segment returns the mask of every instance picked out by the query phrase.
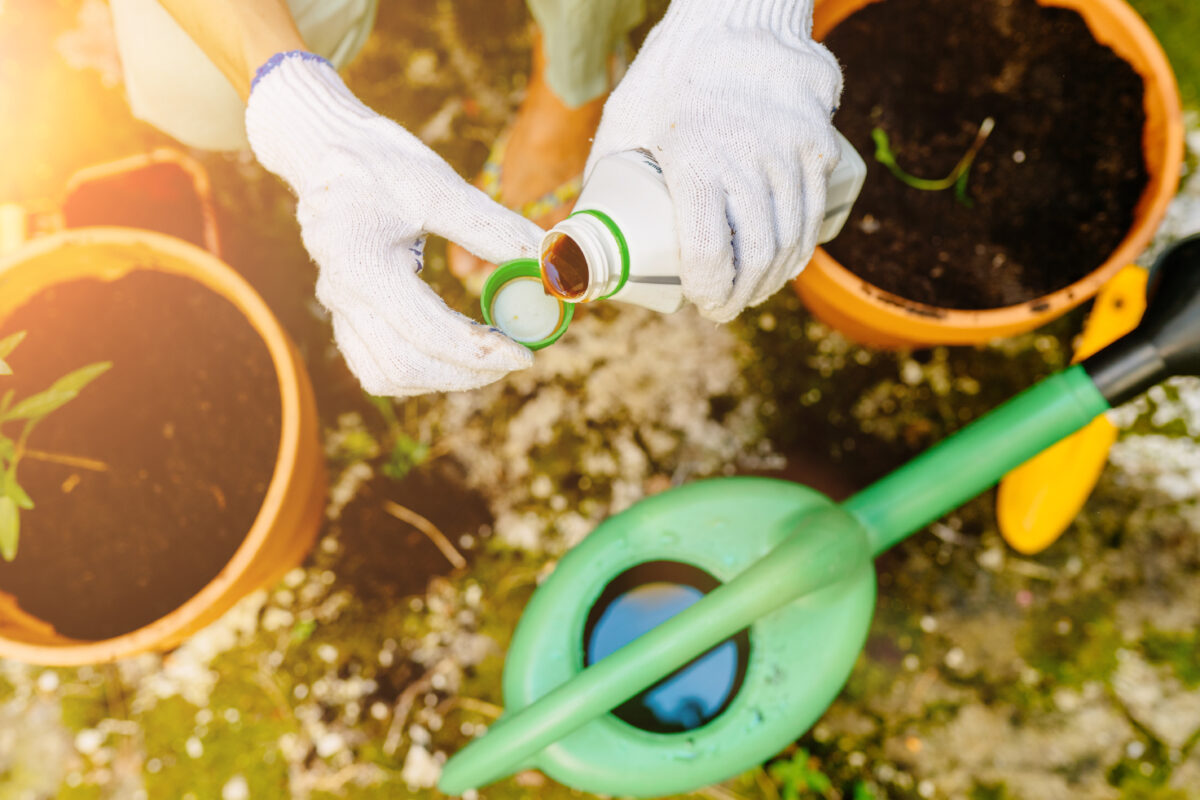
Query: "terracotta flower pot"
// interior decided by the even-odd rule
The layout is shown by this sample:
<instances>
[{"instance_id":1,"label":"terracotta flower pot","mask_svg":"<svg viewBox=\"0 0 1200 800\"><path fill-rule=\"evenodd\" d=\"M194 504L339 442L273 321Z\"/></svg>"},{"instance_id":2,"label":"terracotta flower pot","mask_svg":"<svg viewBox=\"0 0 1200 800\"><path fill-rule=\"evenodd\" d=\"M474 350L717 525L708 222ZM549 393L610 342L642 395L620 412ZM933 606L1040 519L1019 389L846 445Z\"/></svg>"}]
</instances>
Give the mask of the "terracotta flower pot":
<instances>
[{"instance_id":1,"label":"terracotta flower pot","mask_svg":"<svg viewBox=\"0 0 1200 800\"><path fill-rule=\"evenodd\" d=\"M143 652L168 649L215 620L250 591L273 582L302 561L316 538L324 507L326 484L313 389L296 349L258 294L233 270L208 252L172 237L143 230L96 227L68 231L38 239L0 259L0 322L47 287L87 277L112 282L134 271L151 270L188 278L231 302L264 342L277 376L281 406L281 433L273 473L254 522L229 561L199 592L166 615L132 632L99 641L81 641L58 635L48 624L17 609L10 597L0 594L0 633L0 657L47 665L74 665L109 661Z\"/></svg>"},{"instance_id":2,"label":"terracotta flower pot","mask_svg":"<svg viewBox=\"0 0 1200 800\"><path fill-rule=\"evenodd\" d=\"M120 226L168 233L201 246L219 257L221 253L215 206L209 177L203 166L190 156L172 148L161 147L152 151L82 169L68 179L62 208L63 226L67 228L102 226Z\"/></svg>"},{"instance_id":3,"label":"terracotta flower pot","mask_svg":"<svg viewBox=\"0 0 1200 800\"><path fill-rule=\"evenodd\" d=\"M1153 237L1178 187L1184 156L1184 129L1177 83L1163 50L1143 20L1124 0L1038 0L1043 5L1070 8L1080 13L1097 40L1127 61L1143 79L1146 122L1142 143L1149 180L1135 212L1135 222L1119 246L1101 266L1072 285L1029 302L1007 307L981 310L955 310L918 303L876 288L840 264L823 249L818 249L814 258L793 284L805 304L818 318L863 344L888 347L974 344L1035 329L1094 296L1101 286L1140 255ZM819 40L856 11L878 0L817 0L813 33Z\"/></svg>"}]
</instances>

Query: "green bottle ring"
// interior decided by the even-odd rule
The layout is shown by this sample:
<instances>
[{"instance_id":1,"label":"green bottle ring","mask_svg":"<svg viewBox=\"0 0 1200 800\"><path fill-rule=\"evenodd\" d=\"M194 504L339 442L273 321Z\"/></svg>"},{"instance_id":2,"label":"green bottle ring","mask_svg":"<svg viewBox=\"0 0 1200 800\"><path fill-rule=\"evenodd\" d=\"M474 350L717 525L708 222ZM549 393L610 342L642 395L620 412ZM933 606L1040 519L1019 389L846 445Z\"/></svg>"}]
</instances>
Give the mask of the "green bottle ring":
<instances>
[{"instance_id":1,"label":"green bottle ring","mask_svg":"<svg viewBox=\"0 0 1200 800\"><path fill-rule=\"evenodd\" d=\"M613 235L617 243L621 257L621 275L617 285L612 292L600 298L602 300L611 298L625 286L630 274L630 255L627 242L619 226L606 213L593 209L584 209L574 213L570 216L585 214L592 216L601 221Z\"/></svg>"}]
</instances>

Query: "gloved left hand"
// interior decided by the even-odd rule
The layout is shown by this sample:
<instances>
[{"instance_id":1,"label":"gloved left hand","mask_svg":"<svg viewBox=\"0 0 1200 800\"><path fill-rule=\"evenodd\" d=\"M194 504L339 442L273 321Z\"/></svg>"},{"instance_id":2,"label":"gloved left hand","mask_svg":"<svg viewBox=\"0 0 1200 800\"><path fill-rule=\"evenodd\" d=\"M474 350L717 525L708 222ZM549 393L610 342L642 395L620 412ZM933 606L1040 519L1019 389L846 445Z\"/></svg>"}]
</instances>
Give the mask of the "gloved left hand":
<instances>
[{"instance_id":1,"label":"gloved left hand","mask_svg":"<svg viewBox=\"0 0 1200 800\"><path fill-rule=\"evenodd\" d=\"M374 395L403 396L480 387L532 364L532 353L520 344L449 309L420 277L426 233L440 234L493 263L534 255L543 232L536 225L495 203L463 180L445 161L404 128L367 108L350 92L327 61L309 53L295 52L278 55L260 70L247 104L246 125L250 144L262 165L286 180L296 194L303 242L320 269L316 290L318 300L330 311L336 342L365 390Z\"/></svg>"}]
</instances>

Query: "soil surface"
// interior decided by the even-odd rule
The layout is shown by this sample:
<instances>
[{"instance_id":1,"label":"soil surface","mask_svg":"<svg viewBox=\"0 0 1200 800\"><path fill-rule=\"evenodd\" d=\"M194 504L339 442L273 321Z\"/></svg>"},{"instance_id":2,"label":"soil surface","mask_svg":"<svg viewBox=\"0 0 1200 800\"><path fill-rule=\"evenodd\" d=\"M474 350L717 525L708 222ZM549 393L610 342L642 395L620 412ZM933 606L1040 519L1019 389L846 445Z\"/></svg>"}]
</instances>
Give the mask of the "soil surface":
<instances>
[{"instance_id":1,"label":"soil surface","mask_svg":"<svg viewBox=\"0 0 1200 800\"><path fill-rule=\"evenodd\" d=\"M343 511L338 527L340 541L345 550L342 575L360 598L393 603L404 597L422 592L432 576L449 573L453 568L444 555L419 529L388 514L383 507L384 500L394 502L424 517L436 526L467 557L471 551L461 547L460 540L465 535L479 539L483 528L494 523L485 498L464 485L461 467L449 459L440 459L418 467L398 482L381 476L363 487L355 501Z\"/></svg>"},{"instance_id":2,"label":"soil surface","mask_svg":"<svg viewBox=\"0 0 1200 800\"><path fill-rule=\"evenodd\" d=\"M878 287L911 300L946 308L969 309L994 308L1030 301L1067 286L1101 265L1127 234L1148 178L1142 150L1143 82L1126 62L1094 40L1077 12L1041 6L1033 0L888 0L865 7L840 24L825 40L844 67L846 92L834 121L868 162L868 179L845 230L826 249L846 267ZM944 179L968 150L985 118L994 118L996 127L972 166L968 191L973 208L957 201L954 190L930 192L909 187L876 161L872 130L883 129L899 164L910 176Z\"/></svg>"},{"instance_id":3,"label":"soil surface","mask_svg":"<svg viewBox=\"0 0 1200 800\"><path fill-rule=\"evenodd\" d=\"M220 572L252 526L272 475L281 432L279 389L268 351L251 326L228 301L182 277L138 271L113 283L83 280L47 289L4 321L0 335L27 329L28 337L10 358L15 377L4 380L21 398L42 389L70 370L98 361L113 361L113 367L38 426L29 442L30 449L102 461L109 468L102 472L26 457L20 464L20 480L37 507L22 514L18 555L12 563L0 563L0 591L14 595L22 609L52 624L62 635L88 640L112 637L144 626L181 605Z\"/></svg>"}]
</instances>

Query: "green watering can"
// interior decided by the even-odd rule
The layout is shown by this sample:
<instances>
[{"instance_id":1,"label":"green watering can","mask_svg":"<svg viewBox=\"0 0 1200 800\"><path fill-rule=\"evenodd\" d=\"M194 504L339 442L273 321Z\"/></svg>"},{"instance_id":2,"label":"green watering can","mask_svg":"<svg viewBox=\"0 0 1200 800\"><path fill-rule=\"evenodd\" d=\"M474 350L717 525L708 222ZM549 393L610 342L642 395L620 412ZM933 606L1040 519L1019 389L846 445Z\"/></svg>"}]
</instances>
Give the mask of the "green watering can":
<instances>
[{"instance_id":1,"label":"green watering can","mask_svg":"<svg viewBox=\"0 0 1200 800\"><path fill-rule=\"evenodd\" d=\"M774 479L738 477L699 482L653 496L604 522L563 560L533 597L515 633L504 671L505 716L447 763L439 787L446 794L460 794L524 769L537 768L566 785L598 794L647 797L686 792L731 777L772 757L808 729L827 708L847 680L868 632L875 601L874 558L995 483L1004 473L1171 375L1200 374L1200 236L1179 243L1159 260L1150 283L1150 306L1139 327L1107 348L1031 388L839 505L810 488Z\"/></svg>"}]
</instances>

